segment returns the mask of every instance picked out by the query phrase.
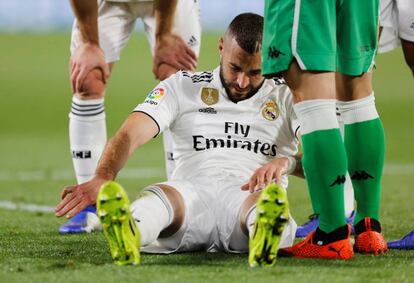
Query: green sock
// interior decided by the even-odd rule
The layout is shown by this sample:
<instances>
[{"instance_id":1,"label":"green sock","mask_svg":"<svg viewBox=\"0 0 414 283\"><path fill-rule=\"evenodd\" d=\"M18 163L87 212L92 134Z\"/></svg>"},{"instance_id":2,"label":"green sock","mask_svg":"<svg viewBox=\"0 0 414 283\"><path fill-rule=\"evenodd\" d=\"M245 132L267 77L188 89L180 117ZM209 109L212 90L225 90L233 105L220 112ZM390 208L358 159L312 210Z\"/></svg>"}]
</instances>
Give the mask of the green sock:
<instances>
[{"instance_id":1,"label":"green sock","mask_svg":"<svg viewBox=\"0 0 414 283\"><path fill-rule=\"evenodd\" d=\"M345 125L345 145L348 158L348 168L354 190L355 197L357 204L357 211L355 221L356 224L365 217L370 217L379 220L379 212L381 188L381 179L384 162L385 142L383 126L380 119L377 118L372 120Z\"/></svg>"},{"instance_id":2,"label":"green sock","mask_svg":"<svg viewBox=\"0 0 414 283\"><path fill-rule=\"evenodd\" d=\"M344 208L344 186L347 163L345 148L338 127L331 129L314 131L310 133L302 135L303 154L302 162L311 199L314 211L319 212L319 229L328 233L346 224Z\"/></svg>"}]
</instances>

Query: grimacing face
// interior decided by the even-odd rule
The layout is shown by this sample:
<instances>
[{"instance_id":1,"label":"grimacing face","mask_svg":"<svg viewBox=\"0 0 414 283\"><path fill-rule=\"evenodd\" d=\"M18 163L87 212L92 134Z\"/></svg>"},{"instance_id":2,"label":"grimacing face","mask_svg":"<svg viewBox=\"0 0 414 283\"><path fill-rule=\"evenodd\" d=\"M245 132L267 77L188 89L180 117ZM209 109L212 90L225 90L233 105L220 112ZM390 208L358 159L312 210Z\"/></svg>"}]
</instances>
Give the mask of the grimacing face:
<instances>
[{"instance_id":1,"label":"grimacing face","mask_svg":"<svg viewBox=\"0 0 414 283\"><path fill-rule=\"evenodd\" d=\"M261 73L261 51L254 54L250 54L242 49L234 38L228 35L220 39L219 45L219 49L221 57L220 66L220 76L222 84L225 89L230 100L236 103L242 100L252 97L259 89L263 85L264 78Z\"/></svg>"}]
</instances>

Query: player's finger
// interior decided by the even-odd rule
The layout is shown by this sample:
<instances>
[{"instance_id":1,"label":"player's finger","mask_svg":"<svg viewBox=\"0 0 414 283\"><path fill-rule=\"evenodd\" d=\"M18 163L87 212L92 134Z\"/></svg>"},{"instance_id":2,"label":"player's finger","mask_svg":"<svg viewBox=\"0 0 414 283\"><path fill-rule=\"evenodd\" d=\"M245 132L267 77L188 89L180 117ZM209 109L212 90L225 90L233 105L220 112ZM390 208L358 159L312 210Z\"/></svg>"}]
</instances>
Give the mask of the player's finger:
<instances>
[{"instance_id":1,"label":"player's finger","mask_svg":"<svg viewBox=\"0 0 414 283\"><path fill-rule=\"evenodd\" d=\"M187 54L182 54L179 59L179 63L182 64L186 71L187 70L193 70L195 67L194 60Z\"/></svg>"},{"instance_id":2,"label":"player's finger","mask_svg":"<svg viewBox=\"0 0 414 283\"><path fill-rule=\"evenodd\" d=\"M76 65L71 75L71 80L72 90L75 94L77 92L77 88L76 84L78 73L79 75L80 70L77 65Z\"/></svg>"},{"instance_id":3,"label":"player's finger","mask_svg":"<svg viewBox=\"0 0 414 283\"><path fill-rule=\"evenodd\" d=\"M63 200L67 194L72 193L76 186L68 186L64 188L61 194L61 199Z\"/></svg>"},{"instance_id":4,"label":"player's finger","mask_svg":"<svg viewBox=\"0 0 414 283\"><path fill-rule=\"evenodd\" d=\"M247 183L241 186L241 190L245 191L249 190L249 183Z\"/></svg>"},{"instance_id":5,"label":"player's finger","mask_svg":"<svg viewBox=\"0 0 414 283\"><path fill-rule=\"evenodd\" d=\"M192 49L187 46L186 46L187 48L185 49L187 54L196 62L197 58L197 55L196 54Z\"/></svg>"},{"instance_id":6,"label":"player's finger","mask_svg":"<svg viewBox=\"0 0 414 283\"><path fill-rule=\"evenodd\" d=\"M104 63L102 67L101 65L101 69L103 73L103 81L106 85L106 83L110 75L110 71L109 64L105 63Z\"/></svg>"},{"instance_id":7,"label":"player's finger","mask_svg":"<svg viewBox=\"0 0 414 283\"><path fill-rule=\"evenodd\" d=\"M71 218L76 215L81 211L85 209L89 204L84 200L82 201L81 201L72 209L68 212L66 216L67 218Z\"/></svg>"},{"instance_id":8,"label":"player's finger","mask_svg":"<svg viewBox=\"0 0 414 283\"><path fill-rule=\"evenodd\" d=\"M85 68L81 70L77 76L76 81L76 89L75 89L77 93L81 92L82 86L85 79L87 75L90 71L89 69L85 69Z\"/></svg>"},{"instance_id":9,"label":"player's finger","mask_svg":"<svg viewBox=\"0 0 414 283\"><path fill-rule=\"evenodd\" d=\"M263 189L265 186L265 172L264 170L260 170L257 174L257 185L258 189Z\"/></svg>"},{"instance_id":10,"label":"player's finger","mask_svg":"<svg viewBox=\"0 0 414 283\"><path fill-rule=\"evenodd\" d=\"M69 201L57 211L55 213L56 216L60 217L64 215L69 211L73 209L81 200L80 197L76 196L70 197L72 197L70 201Z\"/></svg>"},{"instance_id":11,"label":"player's finger","mask_svg":"<svg viewBox=\"0 0 414 283\"><path fill-rule=\"evenodd\" d=\"M257 182L257 177L255 173L250 179L249 182L249 191L250 193L254 193Z\"/></svg>"},{"instance_id":12,"label":"player's finger","mask_svg":"<svg viewBox=\"0 0 414 283\"><path fill-rule=\"evenodd\" d=\"M271 170L267 170L266 174L265 175L265 186L268 186L272 181L274 172Z\"/></svg>"},{"instance_id":13,"label":"player's finger","mask_svg":"<svg viewBox=\"0 0 414 283\"><path fill-rule=\"evenodd\" d=\"M275 177L275 182L279 184L280 184L282 178L282 174L283 175L281 170L276 170L274 175Z\"/></svg>"}]
</instances>

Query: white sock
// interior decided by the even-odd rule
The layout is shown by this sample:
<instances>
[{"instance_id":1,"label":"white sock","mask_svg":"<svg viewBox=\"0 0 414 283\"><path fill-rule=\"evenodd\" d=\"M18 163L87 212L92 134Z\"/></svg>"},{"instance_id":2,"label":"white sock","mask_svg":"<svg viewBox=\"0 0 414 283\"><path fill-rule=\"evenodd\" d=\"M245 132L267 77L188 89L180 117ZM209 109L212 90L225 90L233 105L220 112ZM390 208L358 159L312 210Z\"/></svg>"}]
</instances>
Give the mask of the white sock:
<instances>
[{"instance_id":1,"label":"white sock","mask_svg":"<svg viewBox=\"0 0 414 283\"><path fill-rule=\"evenodd\" d=\"M69 130L70 146L73 163L78 183L83 183L91 179L94 175L96 167L106 143L106 128L104 106L104 99L85 100L81 100L73 96L71 111L69 115Z\"/></svg>"},{"instance_id":2,"label":"white sock","mask_svg":"<svg viewBox=\"0 0 414 283\"><path fill-rule=\"evenodd\" d=\"M345 216L349 218L354 210L354 192L352 184L352 182L348 173L346 175L346 180L344 184L344 200Z\"/></svg>"},{"instance_id":3,"label":"white sock","mask_svg":"<svg viewBox=\"0 0 414 283\"><path fill-rule=\"evenodd\" d=\"M344 184L344 200L345 216L349 218L354 210L354 193L351 179L350 178L349 173L347 173L346 176L346 180ZM342 116L338 106L337 105L336 111L337 109L337 114L338 122L342 138L344 141L344 120Z\"/></svg>"},{"instance_id":4,"label":"white sock","mask_svg":"<svg viewBox=\"0 0 414 283\"><path fill-rule=\"evenodd\" d=\"M253 206L248 213L246 219L246 226L248 231L249 237L252 235L254 226L256 221L256 210L257 212L256 206Z\"/></svg>"},{"instance_id":5,"label":"white sock","mask_svg":"<svg viewBox=\"0 0 414 283\"><path fill-rule=\"evenodd\" d=\"M174 216L172 206L163 191L159 187L153 186L147 188L142 192L140 197L131 204L131 212L136 224L137 225L141 235L141 246L145 246L155 241L158 237L161 231L162 231L171 224Z\"/></svg>"},{"instance_id":6,"label":"white sock","mask_svg":"<svg viewBox=\"0 0 414 283\"><path fill-rule=\"evenodd\" d=\"M301 136L315 131L339 128L338 121L336 115L336 100L332 99L314 99L300 102L294 104L294 109L300 123L301 127Z\"/></svg>"},{"instance_id":7,"label":"white sock","mask_svg":"<svg viewBox=\"0 0 414 283\"><path fill-rule=\"evenodd\" d=\"M372 120L379 117L375 104L375 98L373 93L366 97L359 99L351 101L346 102L340 101L337 102L337 106L345 125Z\"/></svg>"}]
</instances>

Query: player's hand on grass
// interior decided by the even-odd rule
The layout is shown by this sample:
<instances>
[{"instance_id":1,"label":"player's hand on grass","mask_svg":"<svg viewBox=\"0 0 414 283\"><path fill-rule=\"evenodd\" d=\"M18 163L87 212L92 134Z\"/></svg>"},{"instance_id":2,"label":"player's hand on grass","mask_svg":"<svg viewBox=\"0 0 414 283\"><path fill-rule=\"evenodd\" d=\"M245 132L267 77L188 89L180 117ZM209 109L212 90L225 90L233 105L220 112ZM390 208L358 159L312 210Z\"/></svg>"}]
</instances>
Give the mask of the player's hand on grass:
<instances>
[{"instance_id":1,"label":"player's hand on grass","mask_svg":"<svg viewBox=\"0 0 414 283\"><path fill-rule=\"evenodd\" d=\"M81 184L65 187L61 194L61 200L59 204L55 207L55 216L60 217L66 215L67 218L71 218L87 207L91 205L95 204L98 193L101 186L109 180L94 177L92 180Z\"/></svg>"},{"instance_id":2,"label":"player's hand on grass","mask_svg":"<svg viewBox=\"0 0 414 283\"><path fill-rule=\"evenodd\" d=\"M86 77L90 71L96 68L102 70L102 75L103 81L105 84L109 77L110 73L109 67L105 60L104 54L102 50L98 45L90 43L83 43L76 49L70 60L70 77L72 90L75 94L81 92L82 85Z\"/></svg>"},{"instance_id":3,"label":"player's hand on grass","mask_svg":"<svg viewBox=\"0 0 414 283\"><path fill-rule=\"evenodd\" d=\"M277 158L273 160L267 164L257 169L254 173L250 179L248 183L244 184L241 188L242 190L247 191L247 190L253 193L264 188L273 182L280 183L283 175L286 174L290 164L289 159L285 157L280 157L282 158Z\"/></svg>"},{"instance_id":4,"label":"player's hand on grass","mask_svg":"<svg viewBox=\"0 0 414 283\"><path fill-rule=\"evenodd\" d=\"M157 79L161 78L159 69L160 65L164 63L178 70L193 70L196 68L197 60L196 54L188 46L185 42L180 36L169 33L157 36L155 47L154 49L153 66L153 72Z\"/></svg>"}]
</instances>

